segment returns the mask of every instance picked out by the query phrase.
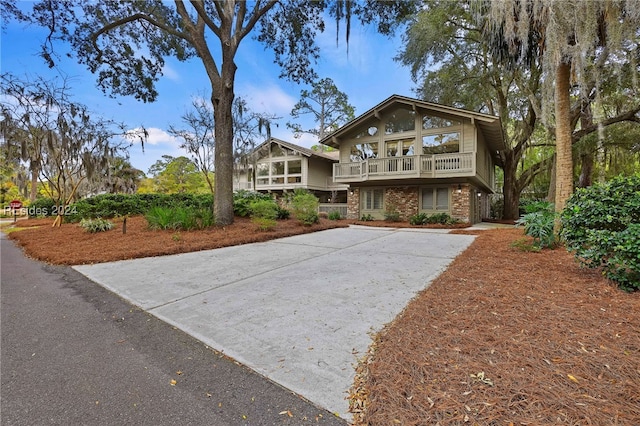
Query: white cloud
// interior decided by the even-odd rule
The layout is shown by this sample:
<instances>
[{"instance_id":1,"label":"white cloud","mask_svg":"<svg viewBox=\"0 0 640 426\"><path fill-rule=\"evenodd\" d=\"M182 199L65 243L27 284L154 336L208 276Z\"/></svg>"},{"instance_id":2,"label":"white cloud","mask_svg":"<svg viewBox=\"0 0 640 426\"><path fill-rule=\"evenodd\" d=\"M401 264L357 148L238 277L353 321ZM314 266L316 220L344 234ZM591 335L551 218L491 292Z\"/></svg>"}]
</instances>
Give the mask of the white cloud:
<instances>
[{"instance_id":1,"label":"white cloud","mask_svg":"<svg viewBox=\"0 0 640 426\"><path fill-rule=\"evenodd\" d=\"M237 96L241 97L246 100L250 109L256 112L261 113L274 114L278 116L288 117L297 100L285 92L282 88L273 84L262 87L258 87L248 84L243 87L237 92Z\"/></svg>"},{"instance_id":2,"label":"white cloud","mask_svg":"<svg viewBox=\"0 0 640 426\"><path fill-rule=\"evenodd\" d=\"M140 144L140 140L137 138L132 139L133 145L129 150L130 160L132 165L146 173L151 166L164 155L169 155L174 157L185 156L187 155L185 151L179 147L179 141L162 129L158 128L147 128L148 136L144 144L144 152ZM141 130L140 128L130 130L130 132L137 132Z\"/></svg>"},{"instance_id":3,"label":"white cloud","mask_svg":"<svg viewBox=\"0 0 640 426\"><path fill-rule=\"evenodd\" d=\"M146 131L148 135L145 141L145 145L161 145L173 147L177 148L179 144L176 138L172 136L162 129L151 127L153 128L147 128ZM132 135L142 132L142 128L137 128L131 129L128 133ZM134 143L140 142L138 138L134 138Z\"/></svg>"},{"instance_id":4,"label":"white cloud","mask_svg":"<svg viewBox=\"0 0 640 426\"><path fill-rule=\"evenodd\" d=\"M164 68L163 66L162 72L163 76L173 81L180 81L180 76L179 72L178 72L170 66L165 63Z\"/></svg>"}]
</instances>

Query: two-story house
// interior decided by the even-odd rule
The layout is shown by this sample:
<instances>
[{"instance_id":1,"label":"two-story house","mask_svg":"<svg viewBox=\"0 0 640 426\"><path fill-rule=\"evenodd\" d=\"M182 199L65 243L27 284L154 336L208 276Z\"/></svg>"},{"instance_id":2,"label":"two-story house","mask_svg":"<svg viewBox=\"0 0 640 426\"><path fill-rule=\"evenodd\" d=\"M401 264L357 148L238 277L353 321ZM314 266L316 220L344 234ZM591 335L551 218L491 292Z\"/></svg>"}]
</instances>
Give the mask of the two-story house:
<instances>
[{"instance_id":1,"label":"two-story house","mask_svg":"<svg viewBox=\"0 0 640 426\"><path fill-rule=\"evenodd\" d=\"M489 214L489 195L494 192L495 168L501 161L499 154L505 147L500 118L493 116L418 100L397 95L393 95L323 139L320 143L339 149L339 162L333 165L333 178L336 183L349 185L347 196L347 219L358 219L368 214L377 219L383 219L386 211L397 211L404 220L420 212L431 214L444 212L463 222L477 223Z\"/></svg>"},{"instance_id":2,"label":"two-story house","mask_svg":"<svg viewBox=\"0 0 640 426\"><path fill-rule=\"evenodd\" d=\"M244 189L271 193L280 197L284 192L293 191L298 188L307 189L319 198L321 203L346 203L346 191L349 185L334 182L332 177L333 167L338 161L338 151L322 152L309 149L275 138L271 138L255 148L248 157L243 166L235 167L234 189Z\"/></svg>"}]
</instances>

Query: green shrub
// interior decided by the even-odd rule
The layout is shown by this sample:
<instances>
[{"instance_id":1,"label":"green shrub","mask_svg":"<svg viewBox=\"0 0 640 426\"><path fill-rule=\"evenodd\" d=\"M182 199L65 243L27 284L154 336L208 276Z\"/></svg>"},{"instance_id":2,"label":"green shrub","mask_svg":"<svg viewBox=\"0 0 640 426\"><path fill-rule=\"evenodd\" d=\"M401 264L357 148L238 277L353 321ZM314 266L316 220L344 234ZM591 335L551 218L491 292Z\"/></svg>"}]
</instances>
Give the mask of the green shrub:
<instances>
[{"instance_id":1,"label":"green shrub","mask_svg":"<svg viewBox=\"0 0 640 426\"><path fill-rule=\"evenodd\" d=\"M319 202L318 198L309 192L304 190L295 190L291 202L293 213L297 220L308 226L319 222L318 210Z\"/></svg>"},{"instance_id":2,"label":"green shrub","mask_svg":"<svg viewBox=\"0 0 640 426\"><path fill-rule=\"evenodd\" d=\"M450 225L455 224L460 222L456 219L455 219L446 213L437 213L432 215L422 212L417 214L410 217L408 222L412 225L438 224L446 225Z\"/></svg>"},{"instance_id":3,"label":"green shrub","mask_svg":"<svg viewBox=\"0 0 640 426\"><path fill-rule=\"evenodd\" d=\"M427 223L432 224L443 224L443 225L452 223L452 218L446 213L437 213L427 217Z\"/></svg>"},{"instance_id":4,"label":"green shrub","mask_svg":"<svg viewBox=\"0 0 640 426\"><path fill-rule=\"evenodd\" d=\"M259 218L270 219L275 220L278 215L278 206L275 200L271 199L267 199L255 200L250 202L249 207L251 217L255 218Z\"/></svg>"},{"instance_id":5,"label":"green shrub","mask_svg":"<svg viewBox=\"0 0 640 426\"><path fill-rule=\"evenodd\" d=\"M50 216L54 214L55 208L55 201L52 199L47 197L45 198L38 198L28 206L27 210L29 217L33 217Z\"/></svg>"},{"instance_id":6,"label":"green shrub","mask_svg":"<svg viewBox=\"0 0 640 426\"><path fill-rule=\"evenodd\" d=\"M263 200L272 200L272 197L267 194L244 190L241 190L234 192L233 201L234 214L241 217L245 217L251 215L251 210L250 206L252 202Z\"/></svg>"},{"instance_id":7,"label":"green shrub","mask_svg":"<svg viewBox=\"0 0 640 426\"><path fill-rule=\"evenodd\" d=\"M342 217L340 211L336 210L333 210L328 213L328 219L333 220L340 220Z\"/></svg>"},{"instance_id":8,"label":"green shrub","mask_svg":"<svg viewBox=\"0 0 640 426\"><path fill-rule=\"evenodd\" d=\"M178 230L184 230L205 229L215 224L215 218L211 209L209 208L183 207L167 207L157 206L151 208L145 216L150 229L158 229L165 230L169 229Z\"/></svg>"},{"instance_id":9,"label":"green shrub","mask_svg":"<svg viewBox=\"0 0 640 426\"><path fill-rule=\"evenodd\" d=\"M388 222L399 222L400 220L400 213L396 211L385 211L384 216L384 220Z\"/></svg>"},{"instance_id":10,"label":"green shrub","mask_svg":"<svg viewBox=\"0 0 640 426\"><path fill-rule=\"evenodd\" d=\"M640 174L628 177L619 176L608 182L577 190L569 199L561 217L562 226L561 235L568 250L573 252L583 265L593 268L603 267L603 275L615 282L626 291L640 290Z\"/></svg>"},{"instance_id":11,"label":"green shrub","mask_svg":"<svg viewBox=\"0 0 640 426\"><path fill-rule=\"evenodd\" d=\"M400 213L397 209L395 205L391 204L388 204L385 210L384 216L384 220L388 222L399 222L400 220Z\"/></svg>"},{"instance_id":12,"label":"green shrub","mask_svg":"<svg viewBox=\"0 0 640 426\"><path fill-rule=\"evenodd\" d=\"M533 246L537 248L552 248L558 243L554 231L554 224L556 217L553 204L545 201L529 203L525 208L526 214L516 221L516 226L524 226L525 233L533 238Z\"/></svg>"},{"instance_id":13,"label":"green shrub","mask_svg":"<svg viewBox=\"0 0 640 426\"><path fill-rule=\"evenodd\" d=\"M427 223L428 218L428 214L427 214L423 212L412 216L409 219L409 223L412 225L423 225Z\"/></svg>"},{"instance_id":14,"label":"green shrub","mask_svg":"<svg viewBox=\"0 0 640 426\"><path fill-rule=\"evenodd\" d=\"M285 220L289 218L290 216L290 211L287 209L279 205L277 207L276 219L281 220Z\"/></svg>"},{"instance_id":15,"label":"green shrub","mask_svg":"<svg viewBox=\"0 0 640 426\"><path fill-rule=\"evenodd\" d=\"M171 208L165 207L156 206L149 209L149 211L144 215L148 223L148 227L155 230L160 229L164 230L169 229L177 229L177 225L175 216L174 212Z\"/></svg>"},{"instance_id":16,"label":"green shrub","mask_svg":"<svg viewBox=\"0 0 640 426\"><path fill-rule=\"evenodd\" d=\"M258 226L258 230L263 231L271 231L275 228L277 223L275 219L271 219L263 217L255 217L251 219L251 222Z\"/></svg>"},{"instance_id":17,"label":"green shrub","mask_svg":"<svg viewBox=\"0 0 640 426\"><path fill-rule=\"evenodd\" d=\"M153 207L184 208L207 209L212 209L213 203L213 196L210 194L101 194L96 196L80 200L72 206L75 208L76 213L65 217L66 221L72 222L76 222L86 218L107 217L114 217L146 214Z\"/></svg>"},{"instance_id":18,"label":"green shrub","mask_svg":"<svg viewBox=\"0 0 640 426\"><path fill-rule=\"evenodd\" d=\"M370 214L366 214L361 217L361 221L373 221L374 219L372 215Z\"/></svg>"},{"instance_id":19,"label":"green shrub","mask_svg":"<svg viewBox=\"0 0 640 426\"><path fill-rule=\"evenodd\" d=\"M93 219L84 219L80 221L80 226L86 231L92 233L102 232L110 230L114 228L114 224L107 220L100 218Z\"/></svg>"}]
</instances>

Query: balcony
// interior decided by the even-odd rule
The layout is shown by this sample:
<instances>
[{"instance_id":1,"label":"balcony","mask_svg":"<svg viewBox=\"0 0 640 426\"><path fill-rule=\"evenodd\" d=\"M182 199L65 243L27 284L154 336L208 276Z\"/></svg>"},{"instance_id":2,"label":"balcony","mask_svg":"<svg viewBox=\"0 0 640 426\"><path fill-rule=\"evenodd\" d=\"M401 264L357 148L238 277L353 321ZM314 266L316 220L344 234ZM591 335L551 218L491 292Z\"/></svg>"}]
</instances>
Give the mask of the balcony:
<instances>
[{"instance_id":1,"label":"balcony","mask_svg":"<svg viewBox=\"0 0 640 426\"><path fill-rule=\"evenodd\" d=\"M473 176L475 172L475 153L452 153L448 154L441 154L367 159L361 162L343 163L334 164L333 173L335 183L358 182L372 180L381 180L411 178L439 178L463 176Z\"/></svg>"}]
</instances>

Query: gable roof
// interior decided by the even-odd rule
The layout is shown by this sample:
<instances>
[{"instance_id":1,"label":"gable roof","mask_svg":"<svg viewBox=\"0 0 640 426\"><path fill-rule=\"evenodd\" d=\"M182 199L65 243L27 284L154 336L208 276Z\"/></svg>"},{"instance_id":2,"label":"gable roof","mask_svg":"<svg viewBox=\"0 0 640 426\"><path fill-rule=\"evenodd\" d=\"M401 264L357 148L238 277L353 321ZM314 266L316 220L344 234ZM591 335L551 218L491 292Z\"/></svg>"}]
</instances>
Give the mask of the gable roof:
<instances>
[{"instance_id":1,"label":"gable roof","mask_svg":"<svg viewBox=\"0 0 640 426\"><path fill-rule=\"evenodd\" d=\"M261 152L264 148L270 146L273 142L283 147L287 148L304 156L309 157L317 157L326 160L334 162L338 162L338 157L335 155L330 155L333 153L328 153L315 151L283 140L271 137L271 138L266 140L255 148L253 152L255 155Z\"/></svg>"},{"instance_id":2,"label":"gable roof","mask_svg":"<svg viewBox=\"0 0 640 426\"><path fill-rule=\"evenodd\" d=\"M481 131L485 137L485 140L493 152L505 150L505 145L501 123L499 117L430 102L420 100L394 94L366 112L347 123L335 132L320 140L320 143L337 148L340 143L339 139L346 133L357 127L373 117L378 118L381 112L400 105L409 106L414 110L419 109L427 110L470 119Z\"/></svg>"}]
</instances>

